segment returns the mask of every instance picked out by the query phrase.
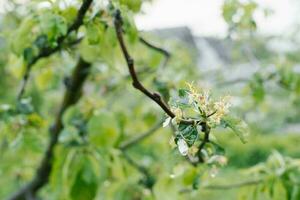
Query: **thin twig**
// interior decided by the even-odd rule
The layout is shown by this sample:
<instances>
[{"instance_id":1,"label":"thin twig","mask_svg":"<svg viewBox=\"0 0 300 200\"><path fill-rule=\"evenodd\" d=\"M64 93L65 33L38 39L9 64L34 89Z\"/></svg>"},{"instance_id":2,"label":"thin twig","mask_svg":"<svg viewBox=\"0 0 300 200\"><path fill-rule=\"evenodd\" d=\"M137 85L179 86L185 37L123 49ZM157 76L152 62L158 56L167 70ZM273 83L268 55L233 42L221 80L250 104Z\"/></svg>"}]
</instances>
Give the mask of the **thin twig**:
<instances>
[{"instance_id":1,"label":"thin twig","mask_svg":"<svg viewBox=\"0 0 300 200\"><path fill-rule=\"evenodd\" d=\"M28 63L27 64L26 68L20 88L19 93L18 91L17 99L19 100L23 97L25 90L30 74L32 66L39 60L42 58L48 57L49 56L61 49L63 42L69 35L72 31L76 31L82 25L85 14L93 1L94 0L83 0L83 2L79 10L78 11L77 16L75 20L70 26L68 29L66 34L57 38L56 43L58 44L56 47L52 48L42 48L37 56L36 56Z\"/></svg>"},{"instance_id":2,"label":"thin twig","mask_svg":"<svg viewBox=\"0 0 300 200\"><path fill-rule=\"evenodd\" d=\"M160 120L160 121L147 131L146 132L126 141L119 146L119 148L122 152L124 156L124 157L128 162L131 165L144 175L145 178L144 183L150 190L154 184L155 181L154 178L149 172L147 168L134 161L127 153L126 150L127 150L134 145L135 145L147 137L151 136L157 130L162 126L163 120Z\"/></svg>"},{"instance_id":3,"label":"thin twig","mask_svg":"<svg viewBox=\"0 0 300 200\"><path fill-rule=\"evenodd\" d=\"M162 127L162 124L164 120L160 120L159 122L154 125L154 126L144 133L141 134L136 136L129 140L122 143L121 144L119 147L121 150L126 150L139 142L144 139L148 137L154 133L161 127Z\"/></svg>"},{"instance_id":4,"label":"thin twig","mask_svg":"<svg viewBox=\"0 0 300 200\"><path fill-rule=\"evenodd\" d=\"M152 188L155 183L155 178L149 173L148 169L141 165L135 161L124 151L123 153L124 157L130 165L137 169L140 173L144 175L144 179L140 181L142 182L142 184L146 187L150 189L152 189Z\"/></svg>"},{"instance_id":5,"label":"thin twig","mask_svg":"<svg viewBox=\"0 0 300 200\"><path fill-rule=\"evenodd\" d=\"M213 184L215 185L208 185L202 187L205 189L211 189L224 190L238 188L252 185L256 185L261 183L264 181L261 179L257 179L259 180L251 180L243 182L237 183L226 185L219 185Z\"/></svg>"},{"instance_id":6,"label":"thin twig","mask_svg":"<svg viewBox=\"0 0 300 200\"><path fill-rule=\"evenodd\" d=\"M204 161L203 157L202 156L202 150L205 146L205 144L209 142L209 140L210 128L206 122L203 122L202 125L202 132L204 133L204 137L198 148L198 152L197 153L199 160L199 161L203 163Z\"/></svg>"},{"instance_id":7,"label":"thin twig","mask_svg":"<svg viewBox=\"0 0 300 200\"><path fill-rule=\"evenodd\" d=\"M216 115L217 110L216 110L211 113L207 115L207 119L208 118L214 115L215 113Z\"/></svg>"},{"instance_id":8,"label":"thin twig","mask_svg":"<svg viewBox=\"0 0 300 200\"><path fill-rule=\"evenodd\" d=\"M163 68L166 66L171 56L171 54L166 50L153 44L141 37L139 37L140 42L146 46L162 54L162 56L163 54L165 58L164 60L161 64L160 67Z\"/></svg>"},{"instance_id":9,"label":"thin twig","mask_svg":"<svg viewBox=\"0 0 300 200\"><path fill-rule=\"evenodd\" d=\"M28 196L35 197L38 190L48 183L49 178L52 168L53 156L54 148L57 144L59 135L63 128L62 116L67 109L78 101L81 95L82 87L89 73L89 70L91 65L80 58L74 70L72 75L69 80L67 86L61 106L59 111L53 124L49 130L50 136L50 140L41 162L32 181L30 182L10 197L9 200L24 200Z\"/></svg>"},{"instance_id":10,"label":"thin twig","mask_svg":"<svg viewBox=\"0 0 300 200\"><path fill-rule=\"evenodd\" d=\"M141 37L139 37L140 42L149 47L150 48L154 49L154 50L159 52L167 57L170 57L171 55L168 51L164 49L153 44Z\"/></svg>"},{"instance_id":11,"label":"thin twig","mask_svg":"<svg viewBox=\"0 0 300 200\"><path fill-rule=\"evenodd\" d=\"M215 190L226 190L239 188L254 185L260 184L264 181L261 179L257 179L259 180L251 180L238 183L231 184L225 185L215 185L217 184L211 185L204 185L201 187L202 189ZM185 188L181 190L180 189L180 193L188 193L193 191L194 190L189 188Z\"/></svg>"},{"instance_id":12,"label":"thin twig","mask_svg":"<svg viewBox=\"0 0 300 200\"><path fill-rule=\"evenodd\" d=\"M146 176L150 176L150 175L147 169L144 167L135 162L131 157L130 158L126 152L123 152L124 158L133 166L139 171Z\"/></svg>"}]
</instances>

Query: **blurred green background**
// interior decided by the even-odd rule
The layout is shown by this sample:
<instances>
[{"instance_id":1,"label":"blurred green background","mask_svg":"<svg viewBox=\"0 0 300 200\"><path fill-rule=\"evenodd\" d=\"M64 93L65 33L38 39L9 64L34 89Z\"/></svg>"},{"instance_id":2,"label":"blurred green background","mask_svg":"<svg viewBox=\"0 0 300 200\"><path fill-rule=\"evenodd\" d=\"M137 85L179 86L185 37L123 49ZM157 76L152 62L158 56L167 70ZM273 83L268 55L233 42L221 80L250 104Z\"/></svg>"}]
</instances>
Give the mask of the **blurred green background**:
<instances>
[{"instance_id":1,"label":"blurred green background","mask_svg":"<svg viewBox=\"0 0 300 200\"><path fill-rule=\"evenodd\" d=\"M208 163L192 166L172 144L172 127L162 127L162 121L167 117L157 105L132 87L129 75L117 41L113 25L112 8L108 1L101 0L93 2L77 32L73 32L59 45L56 40L65 34L75 18L82 1L54 0L40 0L30 1L12 0L1 2L0 19L0 199L6 199L33 178L48 143L48 132L59 111L65 88L64 81L68 79L79 57L92 64L91 72L84 86L78 102L67 109L62 118L64 127L55 148L49 182L38 193L39 199L67 200L118 199L122 200L143 199L207 199L211 200L228 199L279 199L300 200L300 136L300 103L299 24L295 15L292 25L282 32L262 31L265 23L279 12L258 1L225 0L218 4L218 16L225 28L222 33L200 35L201 25L194 27L179 23L172 27L154 27L147 23L147 11L158 6L160 1L124 0L111 1L115 7L121 9L124 20L123 27L128 48L135 61L137 72L141 81L152 91L158 91L166 102L181 88L192 82L199 87L211 89L214 97L232 95L232 113L247 122L250 134L247 144L243 144L234 133L221 127L212 130L212 136L225 151L227 165L223 166ZM28 63L40 48L51 48L60 46L60 50L50 56L41 59L33 65L23 98L18 101L17 96ZM155 126L157 130L140 142L125 150L120 149L120 145ZM141 42L141 37L152 44L168 51L169 57ZM163 3L176 10L181 3L166 1ZM219 26L213 19L204 19L208 25ZM300 3L292 0L287 4L295 7ZM185 1L187 8L199 3ZM182 18L187 15L186 8L182 8ZM204 12L205 7L199 7L199 12ZM137 25L143 25L144 30Z\"/></svg>"}]
</instances>

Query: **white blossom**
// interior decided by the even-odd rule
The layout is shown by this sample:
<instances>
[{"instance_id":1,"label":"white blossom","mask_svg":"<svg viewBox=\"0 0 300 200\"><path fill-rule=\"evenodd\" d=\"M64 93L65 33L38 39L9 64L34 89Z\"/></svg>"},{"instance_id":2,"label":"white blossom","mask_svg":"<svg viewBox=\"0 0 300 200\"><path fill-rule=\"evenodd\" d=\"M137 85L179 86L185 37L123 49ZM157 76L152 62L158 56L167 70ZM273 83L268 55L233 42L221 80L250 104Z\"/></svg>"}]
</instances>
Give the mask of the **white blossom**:
<instances>
[{"instance_id":1,"label":"white blossom","mask_svg":"<svg viewBox=\"0 0 300 200\"><path fill-rule=\"evenodd\" d=\"M189 150L188 146L184 139L179 139L177 143L179 152L184 156L186 156L188 154L188 150Z\"/></svg>"},{"instance_id":2,"label":"white blossom","mask_svg":"<svg viewBox=\"0 0 300 200\"><path fill-rule=\"evenodd\" d=\"M171 117L169 117L164 121L163 126L163 127L167 127L169 124L171 120Z\"/></svg>"}]
</instances>

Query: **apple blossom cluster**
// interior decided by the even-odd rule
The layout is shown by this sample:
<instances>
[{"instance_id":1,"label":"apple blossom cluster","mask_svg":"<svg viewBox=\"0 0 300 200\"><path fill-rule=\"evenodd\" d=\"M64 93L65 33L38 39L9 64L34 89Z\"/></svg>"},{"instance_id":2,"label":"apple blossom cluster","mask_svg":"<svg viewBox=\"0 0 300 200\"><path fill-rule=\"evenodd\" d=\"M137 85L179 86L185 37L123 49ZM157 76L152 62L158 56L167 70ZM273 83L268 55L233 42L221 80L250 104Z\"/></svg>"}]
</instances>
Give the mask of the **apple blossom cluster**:
<instances>
[{"instance_id":1,"label":"apple blossom cluster","mask_svg":"<svg viewBox=\"0 0 300 200\"><path fill-rule=\"evenodd\" d=\"M224 159L220 154L220 146L214 142L209 140L204 141L204 126L205 126L209 133L211 129L221 125L230 128L244 141L243 134L249 133L245 129L245 123L241 120L229 116L229 110L231 106L231 97L227 95L216 100L212 98L210 90L200 89L189 83L187 85L187 89L179 89L178 94L173 96L170 102L172 112L176 115L172 118L168 117L163 124L163 127L168 126L171 122L175 129L174 141L179 151L183 156L187 156L191 159L199 159L199 151L207 163L214 161L220 164L225 164ZM203 146L199 150L199 146L204 142L204 149ZM186 123L188 121L191 123Z\"/></svg>"}]
</instances>

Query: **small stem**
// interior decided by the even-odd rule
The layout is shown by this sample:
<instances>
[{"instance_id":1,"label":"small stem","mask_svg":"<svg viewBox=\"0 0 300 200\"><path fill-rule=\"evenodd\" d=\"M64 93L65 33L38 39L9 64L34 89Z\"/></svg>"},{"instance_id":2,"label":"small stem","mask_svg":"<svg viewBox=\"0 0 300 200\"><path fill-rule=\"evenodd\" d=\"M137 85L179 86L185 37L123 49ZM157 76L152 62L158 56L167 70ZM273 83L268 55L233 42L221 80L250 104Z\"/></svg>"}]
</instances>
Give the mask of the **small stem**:
<instances>
[{"instance_id":1,"label":"small stem","mask_svg":"<svg viewBox=\"0 0 300 200\"><path fill-rule=\"evenodd\" d=\"M208 115L207 118L208 118L214 115L217 111L216 109L215 111Z\"/></svg>"},{"instance_id":2,"label":"small stem","mask_svg":"<svg viewBox=\"0 0 300 200\"><path fill-rule=\"evenodd\" d=\"M130 165L131 165L138 170L138 171L144 175L145 179L144 178L143 183L147 188L152 189L153 185L154 185L155 181L154 177L149 173L148 169L136 162L126 153L126 151L123 152L124 157Z\"/></svg>"},{"instance_id":3,"label":"small stem","mask_svg":"<svg viewBox=\"0 0 300 200\"><path fill-rule=\"evenodd\" d=\"M124 157L128 162L130 164L145 176L144 184L145 184L147 188L151 189L154 184L155 181L153 175L152 177L148 170L148 169L136 162L130 157L129 156L126 151L131 147L147 137L148 137L154 133L154 132L160 128L162 123L163 123L163 120L161 120L146 132L135 137L127 141L126 141L119 146L119 148L122 152L124 156Z\"/></svg>"},{"instance_id":4,"label":"small stem","mask_svg":"<svg viewBox=\"0 0 300 200\"><path fill-rule=\"evenodd\" d=\"M257 179L259 180L251 180L243 182L237 183L226 185L208 185L202 187L205 189L213 189L224 190L238 188L252 185L261 184L263 180L261 179Z\"/></svg>"},{"instance_id":5,"label":"small stem","mask_svg":"<svg viewBox=\"0 0 300 200\"><path fill-rule=\"evenodd\" d=\"M138 135L135 137L129 140L122 143L119 147L121 150L126 150L134 145L138 143L144 139L148 137L154 133L161 127L162 127L162 124L164 120L160 120L160 121L147 131L145 133Z\"/></svg>"},{"instance_id":6,"label":"small stem","mask_svg":"<svg viewBox=\"0 0 300 200\"><path fill-rule=\"evenodd\" d=\"M160 67L163 68L166 66L171 56L171 54L166 50L153 44L141 37L139 37L140 42L146 46L164 55L165 58Z\"/></svg>"},{"instance_id":7,"label":"small stem","mask_svg":"<svg viewBox=\"0 0 300 200\"><path fill-rule=\"evenodd\" d=\"M202 132L204 132L204 136L203 140L200 144L198 148L198 152L197 153L199 160L199 161L203 163L204 161L204 160L201 154L202 149L206 146L204 145L209 142L209 140L210 128L206 122L202 122L201 124L202 128Z\"/></svg>"},{"instance_id":8,"label":"small stem","mask_svg":"<svg viewBox=\"0 0 300 200\"><path fill-rule=\"evenodd\" d=\"M251 180L238 183L231 184L225 185L215 185L217 184L209 185L205 185L200 188L206 189L213 190L226 190L238 188L254 185L261 184L263 181L263 179L259 179L257 180ZM193 191L192 189L187 188L180 190L180 193L187 193Z\"/></svg>"},{"instance_id":9,"label":"small stem","mask_svg":"<svg viewBox=\"0 0 300 200\"><path fill-rule=\"evenodd\" d=\"M171 55L168 51L160 47L156 46L153 44L144 39L145 38L139 37L140 42L149 47L150 48L154 49L154 50L159 52L167 57L170 57Z\"/></svg>"}]
</instances>

